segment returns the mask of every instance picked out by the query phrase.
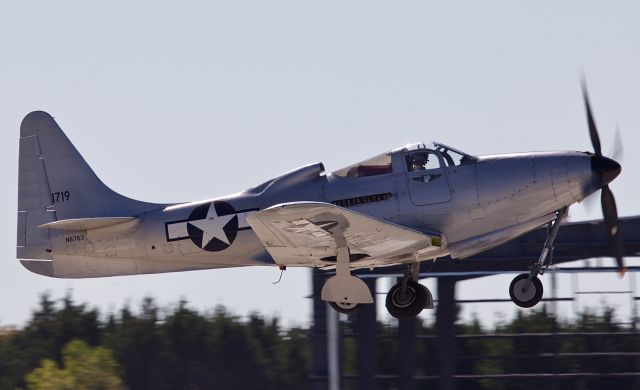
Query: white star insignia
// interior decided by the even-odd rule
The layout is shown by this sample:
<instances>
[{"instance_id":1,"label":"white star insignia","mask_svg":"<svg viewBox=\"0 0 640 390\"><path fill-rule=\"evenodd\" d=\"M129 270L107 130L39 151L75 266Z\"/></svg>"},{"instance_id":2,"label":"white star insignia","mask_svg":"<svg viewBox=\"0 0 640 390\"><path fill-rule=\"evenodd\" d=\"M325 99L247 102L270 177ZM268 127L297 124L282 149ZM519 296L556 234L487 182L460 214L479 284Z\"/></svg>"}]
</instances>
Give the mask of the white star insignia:
<instances>
[{"instance_id":1,"label":"white star insignia","mask_svg":"<svg viewBox=\"0 0 640 390\"><path fill-rule=\"evenodd\" d=\"M205 248L215 237L228 245L231 245L224 230L224 226L233 218L237 215L231 214L222 216L218 216L213 203L212 203L209 208L207 215L204 219L189 221L188 223L201 230L203 233L201 248Z\"/></svg>"}]
</instances>

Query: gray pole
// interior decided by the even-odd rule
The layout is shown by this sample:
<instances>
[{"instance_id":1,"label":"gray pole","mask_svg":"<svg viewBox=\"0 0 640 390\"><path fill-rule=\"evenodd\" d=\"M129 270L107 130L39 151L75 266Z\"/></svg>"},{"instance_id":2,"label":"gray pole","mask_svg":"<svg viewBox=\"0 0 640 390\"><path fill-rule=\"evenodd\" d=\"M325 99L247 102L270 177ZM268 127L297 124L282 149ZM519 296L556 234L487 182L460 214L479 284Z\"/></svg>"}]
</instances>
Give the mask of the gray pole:
<instances>
[{"instance_id":1,"label":"gray pole","mask_svg":"<svg viewBox=\"0 0 640 390\"><path fill-rule=\"evenodd\" d=\"M355 315L354 323L356 331L358 360L359 383L359 387L364 390L375 390L377 386L375 381L376 365L377 321L377 311L376 302L377 298L376 291L376 278L363 279L371 291L375 303L363 305L362 309Z\"/></svg>"},{"instance_id":2,"label":"gray pole","mask_svg":"<svg viewBox=\"0 0 640 390\"><path fill-rule=\"evenodd\" d=\"M557 298L557 276L555 272L551 272L550 274L551 282L551 298L553 299L550 306L552 314L557 318L558 312L557 306L558 304L556 300Z\"/></svg>"},{"instance_id":3,"label":"gray pole","mask_svg":"<svg viewBox=\"0 0 640 390\"><path fill-rule=\"evenodd\" d=\"M328 378L329 390L340 390L340 376L339 353L340 344L339 346L339 315L334 309L327 309L327 354Z\"/></svg>"},{"instance_id":4,"label":"gray pole","mask_svg":"<svg viewBox=\"0 0 640 390\"><path fill-rule=\"evenodd\" d=\"M328 387L328 369L327 365L328 361L327 354L328 350L327 339L327 319L326 317L328 309L326 303L320 299L322 286L326 278L323 272L315 269L312 272L312 297L313 313L312 336L313 363L312 374L313 388L316 390L326 390Z\"/></svg>"},{"instance_id":5,"label":"gray pole","mask_svg":"<svg viewBox=\"0 0 640 390\"><path fill-rule=\"evenodd\" d=\"M455 324L457 311L455 299L455 291L456 279L448 277L440 277L437 282L438 302L436 313L436 330L438 338L438 345L437 360L439 367L439 388L442 390L450 390L455 388L454 378L456 354L455 345Z\"/></svg>"},{"instance_id":6,"label":"gray pole","mask_svg":"<svg viewBox=\"0 0 640 390\"><path fill-rule=\"evenodd\" d=\"M629 279L629 284L631 293L630 294L630 316L632 325L632 329L636 329L637 314L636 299L636 274L632 272L628 273Z\"/></svg>"},{"instance_id":7,"label":"gray pole","mask_svg":"<svg viewBox=\"0 0 640 390\"><path fill-rule=\"evenodd\" d=\"M411 390L415 388L414 378L416 354L415 349L416 337L416 318L412 318L408 319L398 320L399 344L400 389L405 390ZM403 278L398 278L399 283Z\"/></svg>"}]
</instances>

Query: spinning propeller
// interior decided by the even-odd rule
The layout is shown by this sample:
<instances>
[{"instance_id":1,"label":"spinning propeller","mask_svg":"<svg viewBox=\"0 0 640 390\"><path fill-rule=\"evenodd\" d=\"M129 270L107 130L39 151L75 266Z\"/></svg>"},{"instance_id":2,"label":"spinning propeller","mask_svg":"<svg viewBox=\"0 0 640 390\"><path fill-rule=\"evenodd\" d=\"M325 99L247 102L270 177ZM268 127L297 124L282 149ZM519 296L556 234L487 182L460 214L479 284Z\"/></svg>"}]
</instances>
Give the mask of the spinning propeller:
<instances>
[{"instance_id":1,"label":"spinning propeller","mask_svg":"<svg viewBox=\"0 0 640 390\"><path fill-rule=\"evenodd\" d=\"M594 149L594 154L591 158L591 169L595 176L596 185L601 187L601 204L610 247L613 251L620 275L623 276L626 271L623 258L624 254L624 244L620 235L618 214L614 196L608 185L614 179L618 176L621 170L621 165L614 160L602 155L600 139L592 112L587 90L586 82L583 78L582 85L582 91L586 110L590 136L592 145ZM616 140L620 145L622 144Z\"/></svg>"}]
</instances>

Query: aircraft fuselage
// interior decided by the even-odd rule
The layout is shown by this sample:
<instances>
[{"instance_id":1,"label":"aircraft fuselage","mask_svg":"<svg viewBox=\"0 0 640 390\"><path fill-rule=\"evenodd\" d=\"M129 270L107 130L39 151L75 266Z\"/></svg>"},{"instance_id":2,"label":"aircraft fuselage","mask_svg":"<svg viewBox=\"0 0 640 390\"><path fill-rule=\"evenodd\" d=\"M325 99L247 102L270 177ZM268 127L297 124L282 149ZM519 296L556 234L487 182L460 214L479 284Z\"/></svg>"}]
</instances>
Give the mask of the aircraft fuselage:
<instances>
[{"instance_id":1,"label":"aircraft fuselage","mask_svg":"<svg viewBox=\"0 0 640 390\"><path fill-rule=\"evenodd\" d=\"M441 232L446 242L437 256L465 257L500 244L532 229L526 222L536 221L536 227L547 222L544 218L558 210L581 200L596 189L591 184L590 154L578 152L553 152L512 154L479 157L474 163L450 166L439 155L440 167L411 173L405 162L407 151L399 150L391 154L392 170L388 173L357 177L343 177L325 173L321 163L300 168L246 191L228 196L196 202L171 205L136 215L137 221L80 232L50 232L54 260L54 276L73 277L102 276L258 265L297 265L276 263L246 221L246 216L273 205L293 201L314 201L330 203L382 220L424 232ZM379 260L366 261L353 263L352 268L389 265ZM477 239L489 234L488 239Z\"/></svg>"}]
</instances>

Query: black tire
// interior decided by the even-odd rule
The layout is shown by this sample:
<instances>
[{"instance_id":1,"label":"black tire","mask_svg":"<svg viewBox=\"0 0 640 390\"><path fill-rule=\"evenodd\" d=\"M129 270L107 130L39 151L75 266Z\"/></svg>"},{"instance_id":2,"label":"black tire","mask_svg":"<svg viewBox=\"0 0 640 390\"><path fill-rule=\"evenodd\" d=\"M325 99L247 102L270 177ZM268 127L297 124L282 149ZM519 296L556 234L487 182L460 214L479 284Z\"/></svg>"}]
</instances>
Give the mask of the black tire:
<instances>
[{"instance_id":1,"label":"black tire","mask_svg":"<svg viewBox=\"0 0 640 390\"><path fill-rule=\"evenodd\" d=\"M328 302L329 306L334 310L342 314L348 314L346 315L352 314L358 311L362 308L362 304L352 304L342 303L332 302Z\"/></svg>"},{"instance_id":2,"label":"black tire","mask_svg":"<svg viewBox=\"0 0 640 390\"><path fill-rule=\"evenodd\" d=\"M406 296L401 296L402 284L398 283L391 288L386 297L386 307L389 313L394 317L398 319L404 319L416 317L424 309L427 299L426 289L424 288L418 283L408 280L406 288Z\"/></svg>"},{"instance_id":3,"label":"black tire","mask_svg":"<svg viewBox=\"0 0 640 390\"><path fill-rule=\"evenodd\" d=\"M432 309L434 308L433 303L433 299L431 293L427 287L421 284L418 285L423 289L423 293L425 297L424 301L425 305L424 309ZM428 305L431 300L431 305L428 306Z\"/></svg>"},{"instance_id":4,"label":"black tire","mask_svg":"<svg viewBox=\"0 0 640 390\"><path fill-rule=\"evenodd\" d=\"M543 286L541 281L536 277L532 278L529 284L529 274L525 273L517 276L513 279L509 287L509 294L512 301L518 306L524 308L531 308L541 301L543 293Z\"/></svg>"}]
</instances>

